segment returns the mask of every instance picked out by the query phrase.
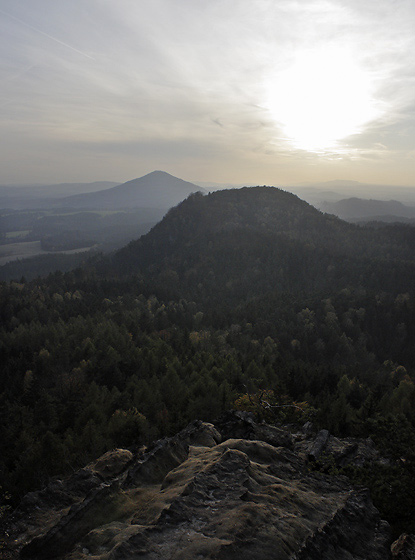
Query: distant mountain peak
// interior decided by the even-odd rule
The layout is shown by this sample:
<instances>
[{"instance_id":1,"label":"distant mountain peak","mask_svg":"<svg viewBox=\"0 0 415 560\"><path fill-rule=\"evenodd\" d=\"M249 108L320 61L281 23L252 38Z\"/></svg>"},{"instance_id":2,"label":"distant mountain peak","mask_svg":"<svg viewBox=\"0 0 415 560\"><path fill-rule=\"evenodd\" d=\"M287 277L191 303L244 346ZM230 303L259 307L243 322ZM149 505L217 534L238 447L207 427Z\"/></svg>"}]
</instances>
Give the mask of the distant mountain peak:
<instances>
[{"instance_id":1,"label":"distant mountain peak","mask_svg":"<svg viewBox=\"0 0 415 560\"><path fill-rule=\"evenodd\" d=\"M161 208L166 210L176 205L192 193L204 190L200 187L176 177L164 171L156 170L144 176L128 181L113 188L102 191L96 192L90 195L80 195L76 197L71 197L65 200L65 205L80 208L113 209L134 208Z\"/></svg>"},{"instance_id":2,"label":"distant mountain peak","mask_svg":"<svg viewBox=\"0 0 415 560\"><path fill-rule=\"evenodd\" d=\"M155 170L151 172L150 172L143 176L132 180L135 180L133 181L140 180L147 178L168 178L170 177L175 179L182 180L163 170Z\"/></svg>"},{"instance_id":3,"label":"distant mountain peak","mask_svg":"<svg viewBox=\"0 0 415 560\"><path fill-rule=\"evenodd\" d=\"M173 177L175 177L174 176L167 172L163 170L155 170L144 176L153 176L158 174L163 175L167 175Z\"/></svg>"}]
</instances>

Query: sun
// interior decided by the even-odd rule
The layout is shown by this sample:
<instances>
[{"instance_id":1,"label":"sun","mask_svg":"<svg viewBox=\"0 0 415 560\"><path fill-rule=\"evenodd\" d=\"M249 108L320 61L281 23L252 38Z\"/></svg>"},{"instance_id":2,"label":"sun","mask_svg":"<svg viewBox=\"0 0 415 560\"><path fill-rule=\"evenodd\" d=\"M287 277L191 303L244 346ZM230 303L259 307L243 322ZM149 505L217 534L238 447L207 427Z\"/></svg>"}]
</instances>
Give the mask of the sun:
<instances>
[{"instance_id":1,"label":"sun","mask_svg":"<svg viewBox=\"0 0 415 560\"><path fill-rule=\"evenodd\" d=\"M318 152L335 148L340 140L360 132L366 124L378 116L379 112L372 94L373 86L372 81L368 73L364 71L347 51L340 49L329 49L323 50L305 51L297 55L288 67L274 73L266 82L266 96L265 105L272 117L281 127L293 146L305 150Z\"/></svg>"}]
</instances>

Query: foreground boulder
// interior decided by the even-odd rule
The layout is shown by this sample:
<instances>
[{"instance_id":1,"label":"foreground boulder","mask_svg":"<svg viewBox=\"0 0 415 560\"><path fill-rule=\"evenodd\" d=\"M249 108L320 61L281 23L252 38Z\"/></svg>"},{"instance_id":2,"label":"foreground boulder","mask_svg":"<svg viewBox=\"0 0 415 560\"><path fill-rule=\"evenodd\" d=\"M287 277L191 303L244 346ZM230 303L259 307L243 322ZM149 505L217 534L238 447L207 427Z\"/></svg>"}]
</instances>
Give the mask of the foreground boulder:
<instances>
[{"instance_id":1,"label":"foreground boulder","mask_svg":"<svg viewBox=\"0 0 415 560\"><path fill-rule=\"evenodd\" d=\"M59 492L44 490L42 503L40 493L31 496L32 510L29 505L16 511L10 522L8 547L10 551L28 559L61 558L67 560L95 559L116 560L139 558L146 560L188 559L249 560L261 559L296 560L381 560L390 558L388 525L381 520L371 501L367 490L353 488L345 478L332 477L310 470L307 459L293 447L291 435L282 429L276 430L266 426L256 426L241 416L232 429L230 420L223 434L210 424L195 422L175 437L162 440L144 453L134 457L125 450L115 450L89 466L84 473L86 493L82 494L73 477L60 483ZM248 429L250 439L237 437L243 429ZM267 441L259 439L261 432ZM314 442L309 440L310 451Z\"/></svg>"}]
</instances>

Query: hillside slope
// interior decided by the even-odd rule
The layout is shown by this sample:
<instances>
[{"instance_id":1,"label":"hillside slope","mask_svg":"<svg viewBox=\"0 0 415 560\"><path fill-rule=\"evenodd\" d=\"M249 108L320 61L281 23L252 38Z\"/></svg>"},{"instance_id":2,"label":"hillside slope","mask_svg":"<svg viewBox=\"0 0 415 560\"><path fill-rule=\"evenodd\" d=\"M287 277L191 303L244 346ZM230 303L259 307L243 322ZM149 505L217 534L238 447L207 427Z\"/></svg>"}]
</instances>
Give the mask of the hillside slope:
<instances>
[{"instance_id":1,"label":"hillside slope","mask_svg":"<svg viewBox=\"0 0 415 560\"><path fill-rule=\"evenodd\" d=\"M0 208L5 208L17 210L45 208L55 208L60 206L61 199L82 194L105 190L116 186L120 183L104 181L89 183L64 183L49 185L15 186L0 186Z\"/></svg>"},{"instance_id":2,"label":"hillside slope","mask_svg":"<svg viewBox=\"0 0 415 560\"><path fill-rule=\"evenodd\" d=\"M381 200L369 200L358 198L348 198L332 203L326 202L319 207L322 211L334 214L342 219L354 221L358 219L365 219L395 216L397 220L400 218L415 218L415 207L405 205L398 201L394 200L385 201Z\"/></svg>"}]
</instances>

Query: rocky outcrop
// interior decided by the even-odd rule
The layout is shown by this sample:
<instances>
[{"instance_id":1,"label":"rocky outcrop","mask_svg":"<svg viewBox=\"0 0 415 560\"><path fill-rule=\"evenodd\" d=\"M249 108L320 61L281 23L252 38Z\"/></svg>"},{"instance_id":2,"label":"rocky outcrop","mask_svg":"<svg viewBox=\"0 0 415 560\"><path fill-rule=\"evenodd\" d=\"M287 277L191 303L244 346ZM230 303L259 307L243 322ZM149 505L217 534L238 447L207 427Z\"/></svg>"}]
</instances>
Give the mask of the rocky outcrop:
<instances>
[{"instance_id":1,"label":"rocky outcrop","mask_svg":"<svg viewBox=\"0 0 415 560\"><path fill-rule=\"evenodd\" d=\"M104 480L109 480L120 474L132 460L134 456L131 451L123 449L116 449L108 452L94 462L88 465L89 470L96 474Z\"/></svg>"},{"instance_id":2,"label":"rocky outcrop","mask_svg":"<svg viewBox=\"0 0 415 560\"><path fill-rule=\"evenodd\" d=\"M403 533L393 544L391 548L393 560L415 560L415 535L411 534L410 535Z\"/></svg>"},{"instance_id":3,"label":"rocky outcrop","mask_svg":"<svg viewBox=\"0 0 415 560\"><path fill-rule=\"evenodd\" d=\"M183 462L188 456L190 445L195 445L211 447L215 445L221 441L221 435L213 425L196 421L172 438L166 438L155 443L152 449L142 455L130 469L128 475L127 486L133 486L149 483L161 483L166 475L172 470Z\"/></svg>"},{"instance_id":4,"label":"rocky outcrop","mask_svg":"<svg viewBox=\"0 0 415 560\"><path fill-rule=\"evenodd\" d=\"M327 429L322 429L317 435L308 453L308 460L313 462L317 460L320 456L323 451L326 448L330 435Z\"/></svg>"},{"instance_id":5,"label":"rocky outcrop","mask_svg":"<svg viewBox=\"0 0 415 560\"><path fill-rule=\"evenodd\" d=\"M361 467L365 464L371 464L375 462L385 464L389 462L380 456L371 438L363 439L349 437L341 439L333 436L326 430L321 430L315 436L308 423L302 431L294 436L295 441L294 448L297 453L305 458L311 463L318 461L323 462L327 460L339 467L343 467L350 464Z\"/></svg>"},{"instance_id":6,"label":"rocky outcrop","mask_svg":"<svg viewBox=\"0 0 415 560\"><path fill-rule=\"evenodd\" d=\"M263 423L259 424L256 422L253 413L238 411L232 411L224 415L216 425L221 434L223 439L234 438L263 441L275 446L280 446L292 449L294 441L290 432L286 429L281 428Z\"/></svg>"},{"instance_id":7,"label":"rocky outcrop","mask_svg":"<svg viewBox=\"0 0 415 560\"><path fill-rule=\"evenodd\" d=\"M364 560L385 560L390 558L388 525L380 519L366 490L353 488L344 477L330 477L310 469L307 457L315 442L315 436L288 433L285 429L255 423L250 415L230 415L217 425L195 422L176 436L162 440L136 456L125 450L115 450L88 466L83 472L59 483L59 493L52 485L41 493L32 494L28 504L15 512L9 523L9 550L20 554L22 558L80 560L88 558L103 560L121 560L141 557L145 560L212 558L219 560L248 560L275 558L282 560ZM82 495L81 480L87 481ZM325 444L326 453L330 443L329 436Z\"/></svg>"}]
</instances>

